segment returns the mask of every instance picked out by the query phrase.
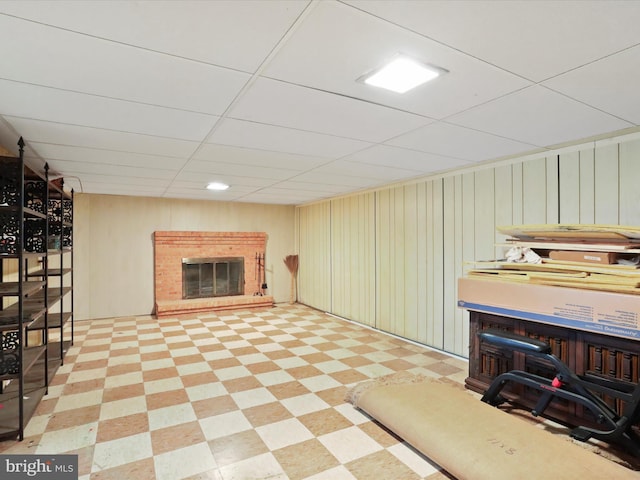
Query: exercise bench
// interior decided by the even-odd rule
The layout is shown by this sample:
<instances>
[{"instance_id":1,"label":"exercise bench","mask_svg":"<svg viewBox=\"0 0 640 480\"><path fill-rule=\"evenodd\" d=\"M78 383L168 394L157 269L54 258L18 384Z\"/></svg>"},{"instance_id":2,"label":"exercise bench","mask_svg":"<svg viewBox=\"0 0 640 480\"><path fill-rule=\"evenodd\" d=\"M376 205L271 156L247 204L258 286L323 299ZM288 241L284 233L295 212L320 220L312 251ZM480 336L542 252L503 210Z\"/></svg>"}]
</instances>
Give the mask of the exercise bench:
<instances>
[{"instance_id":1,"label":"exercise bench","mask_svg":"<svg viewBox=\"0 0 640 480\"><path fill-rule=\"evenodd\" d=\"M494 379L480 400L496 407L508 400L499 394L507 384L512 383L524 385L540 392L540 397L531 413L535 416L542 415L554 398L564 399L583 406L594 415L598 428L586 426L576 426L570 433L571 437L584 442L593 437L607 442L621 445L636 457L640 457L640 437L633 429L640 419L640 384L635 385L627 382L590 375L577 375L561 360L551 352L551 346L543 341L497 329L487 329L477 333L481 341L502 349L521 352L529 356L544 360L555 369L555 378L549 379L529 372L514 370L500 374ZM602 395L624 402L621 416L601 398Z\"/></svg>"}]
</instances>

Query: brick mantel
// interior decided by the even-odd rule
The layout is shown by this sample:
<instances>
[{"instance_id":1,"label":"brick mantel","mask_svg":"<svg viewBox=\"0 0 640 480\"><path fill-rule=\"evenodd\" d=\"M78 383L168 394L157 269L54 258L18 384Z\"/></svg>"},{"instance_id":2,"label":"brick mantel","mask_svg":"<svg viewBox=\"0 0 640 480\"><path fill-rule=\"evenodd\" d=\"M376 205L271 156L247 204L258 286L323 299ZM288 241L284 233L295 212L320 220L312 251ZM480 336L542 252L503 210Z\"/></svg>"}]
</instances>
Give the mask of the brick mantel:
<instances>
[{"instance_id":1,"label":"brick mantel","mask_svg":"<svg viewBox=\"0 0 640 480\"><path fill-rule=\"evenodd\" d=\"M273 304L273 298L265 295L259 296L253 294L259 292L263 279L256 277L256 254L265 254L267 235L263 232L207 232L185 231L155 231L154 236L154 273L155 315L162 316L254 306L269 306ZM186 300L182 299L182 258L205 258L207 257L243 257L245 269L245 295L238 296L192 299Z\"/></svg>"}]
</instances>

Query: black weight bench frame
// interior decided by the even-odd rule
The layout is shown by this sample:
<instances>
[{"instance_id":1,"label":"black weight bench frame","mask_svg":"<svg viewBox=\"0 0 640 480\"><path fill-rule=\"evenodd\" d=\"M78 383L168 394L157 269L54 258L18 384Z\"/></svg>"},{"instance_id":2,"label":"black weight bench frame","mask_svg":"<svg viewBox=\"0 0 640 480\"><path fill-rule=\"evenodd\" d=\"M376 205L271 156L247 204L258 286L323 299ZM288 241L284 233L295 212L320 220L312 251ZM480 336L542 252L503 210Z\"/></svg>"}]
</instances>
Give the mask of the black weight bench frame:
<instances>
[{"instance_id":1,"label":"black weight bench frame","mask_svg":"<svg viewBox=\"0 0 640 480\"><path fill-rule=\"evenodd\" d=\"M586 426L578 426L571 431L570 436L581 441L586 441L592 437L621 445L633 455L640 458L640 437L632 428L640 419L640 384L634 385L626 382L593 376L576 375L569 367L551 352L551 347L545 342L497 329L487 329L477 333L481 341L503 349L514 350L544 360L552 365L557 372L553 380L520 370L514 370L498 375L493 381L482 397L483 402L496 406L508 401L499 394L510 381L541 391L541 395L531 413L535 416L542 415L555 396L582 405L592 413L602 428L593 428ZM605 395L624 402L624 408L621 416L602 400L599 395Z\"/></svg>"}]
</instances>

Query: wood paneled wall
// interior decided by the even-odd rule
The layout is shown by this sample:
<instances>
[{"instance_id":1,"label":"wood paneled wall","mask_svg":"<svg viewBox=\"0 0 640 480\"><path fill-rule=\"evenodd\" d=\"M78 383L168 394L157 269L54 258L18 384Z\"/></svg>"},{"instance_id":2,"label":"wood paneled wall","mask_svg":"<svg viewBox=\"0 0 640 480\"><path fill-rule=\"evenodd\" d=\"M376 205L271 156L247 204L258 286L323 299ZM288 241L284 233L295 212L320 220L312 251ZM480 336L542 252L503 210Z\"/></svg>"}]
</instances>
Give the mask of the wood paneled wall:
<instances>
[{"instance_id":1,"label":"wood paneled wall","mask_svg":"<svg viewBox=\"0 0 640 480\"><path fill-rule=\"evenodd\" d=\"M355 319L373 327L375 318L374 304L376 283L375 272L375 195L371 193L330 201L331 217L331 235L329 239L331 243L331 296L332 313L346 318Z\"/></svg>"},{"instance_id":2,"label":"wood paneled wall","mask_svg":"<svg viewBox=\"0 0 640 480\"><path fill-rule=\"evenodd\" d=\"M303 303L325 311L332 312L331 298L333 286L331 280L332 275L331 270L331 240L332 236L331 227L331 202L327 201L304 209L297 209L296 216L298 227L298 252L306 251L305 261L299 263L298 276L298 300Z\"/></svg>"},{"instance_id":3,"label":"wood paneled wall","mask_svg":"<svg viewBox=\"0 0 640 480\"><path fill-rule=\"evenodd\" d=\"M640 138L635 134L625 138L609 139L578 147L549 153L544 156L511 161L395 186L296 208L297 238L300 267L298 283L300 301L316 308L431 346L462 356L468 357L468 314L457 307L457 279L463 275L466 261L500 258L504 253L504 237L495 230L499 225L542 223L590 223L640 225L640 189L635 185L640 173Z\"/></svg>"},{"instance_id":4,"label":"wood paneled wall","mask_svg":"<svg viewBox=\"0 0 640 480\"><path fill-rule=\"evenodd\" d=\"M267 292L277 302L289 301L290 275L283 261L286 255L295 253L295 210L293 206L170 199L76 193L74 208L74 260L75 316L77 320L151 314L154 306L154 262L153 231L261 232L267 232L266 258L266 272Z\"/></svg>"}]
</instances>

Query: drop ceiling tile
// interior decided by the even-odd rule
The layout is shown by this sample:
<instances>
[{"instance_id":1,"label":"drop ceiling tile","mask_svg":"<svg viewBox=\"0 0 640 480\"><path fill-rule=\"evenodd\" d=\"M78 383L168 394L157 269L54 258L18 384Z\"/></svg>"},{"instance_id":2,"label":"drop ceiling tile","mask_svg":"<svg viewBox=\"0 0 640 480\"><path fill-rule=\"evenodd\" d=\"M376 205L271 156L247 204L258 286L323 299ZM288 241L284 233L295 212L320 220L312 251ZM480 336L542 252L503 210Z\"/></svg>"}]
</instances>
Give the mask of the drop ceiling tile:
<instances>
[{"instance_id":1,"label":"drop ceiling tile","mask_svg":"<svg viewBox=\"0 0 640 480\"><path fill-rule=\"evenodd\" d=\"M241 148L210 144L204 144L195 154L193 158L196 160L201 160L211 162L221 162L225 164L233 164L237 166L252 167L264 167L282 169L288 169L296 171L305 170L331 161L325 158L322 158L246 148Z\"/></svg>"},{"instance_id":2,"label":"drop ceiling tile","mask_svg":"<svg viewBox=\"0 0 640 480\"><path fill-rule=\"evenodd\" d=\"M27 144L31 142L44 143L56 143L62 145L128 152L152 155L161 155L187 158L193 153L199 144L195 142L154 136L129 133L103 129L21 118L17 117L5 116L5 120L22 136Z\"/></svg>"},{"instance_id":3,"label":"drop ceiling tile","mask_svg":"<svg viewBox=\"0 0 640 480\"><path fill-rule=\"evenodd\" d=\"M183 140L200 141L207 135L219 117L215 116L123 101L8 81L0 79L0 115L12 116L133 133L160 136Z\"/></svg>"},{"instance_id":4,"label":"drop ceiling tile","mask_svg":"<svg viewBox=\"0 0 640 480\"><path fill-rule=\"evenodd\" d=\"M490 134L462 127L441 122L437 122L418 129L390 140L386 144L427 152L438 155L455 157L469 161L479 161L493 159L518 153L522 153L537 149L536 145L531 145ZM466 162L458 162L452 161L449 168L461 165ZM447 164L446 158L436 163Z\"/></svg>"},{"instance_id":5,"label":"drop ceiling tile","mask_svg":"<svg viewBox=\"0 0 640 480\"><path fill-rule=\"evenodd\" d=\"M303 197L307 198L311 198L316 197L318 192L310 191L306 189L299 189L281 188L279 183L275 185L265 189L256 190L256 193L273 196L280 196L284 198Z\"/></svg>"},{"instance_id":6,"label":"drop ceiling tile","mask_svg":"<svg viewBox=\"0 0 640 480\"><path fill-rule=\"evenodd\" d=\"M337 175L333 173L329 173L313 171L309 171L296 176L291 179L297 182L304 182L320 184L329 184L346 187L353 187L353 189L368 187L380 184L380 180L375 178L367 178L359 176Z\"/></svg>"},{"instance_id":7,"label":"drop ceiling tile","mask_svg":"<svg viewBox=\"0 0 640 480\"><path fill-rule=\"evenodd\" d=\"M640 82L640 45L574 70L544 82L545 86L635 124L640 126L640 98L638 94L638 86Z\"/></svg>"},{"instance_id":8,"label":"drop ceiling tile","mask_svg":"<svg viewBox=\"0 0 640 480\"><path fill-rule=\"evenodd\" d=\"M162 197L163 189L161 188L144 189L137 187L123 187L118 185L103 183L105 184L99 183L93 184L89 183L87 187L91 189L91 193L95 195L117 195L129 197Z\"/></svg>"},{"instance_id":9,"label":"drop ceiling tile","mask_svg":"<svg viewBox=\"0 0 640 480\"><path fill-rule=\"evenodd\" d=\"M78 32L173 55L250 72L254 72L300 14L308 5L310 1L271 0L267 2L262 0L239 1L231 0L202 1L134 2L127 1L107 2L49 1L11 1L3 0L0 4L0 11Z\"/></svg>"},{"instance_id":10,"label":"drop ceiling tile","mask_svg":"<svg viewBox=\"0 0 640 480\"><path fill-rule=\"evenodd\" d=\"M104 189L112 186L121 190L125 189L129 189L133 191L152 192L157 192L159 196L166 189L171 180L163 179L155 179L125 176L84 173L78 176L64 176L65 189L74 188L75 192L88 193L99 193L93 190L95 185L101 186L100 193L105 193Z\"/></svg>"},{"instance_id":11,"label":"drop ceiling tile","mask_svg":"<svg viewBox=\"0 0 640 480\"><path fill-rule=\"evenodd\" d=\"M231 202L237 202L243 195L231 195L229 194L222 197L219 196L213 197L207 195L207 192L199 193L195 191L168 191L161 196L164 198L169 198L206 201Z\"/></svg>"},{"instance_id":12,"label":"drop ceiling tile","mask_svg":"<svg viewBox=\"0 0 640 480\"><path fill-rule=\"evenodd\" d=\"M163 197L178 198L185 198L215 201L233 201L245 195L253 193L256 189L231 189L224 191L210 191L202 188L178 188L174 186L171 186L164 192Z\"/></svg>"},{"instance_id":13,"label":"drop ceiling tile","mask_svg":"<svg viewBox=\"0 0 640 480\"><path fill-rule=\"evenodd\" d=\"M46 161L51 162L55 160L64 160L74 162L85 162L91 164L98 163L107 166L127 166L141 168L178 171L185 163L186 159L172 157L103 150L80 147L74 147L33 142L30 145L36 153Z\"/></svg>"},{"instance_id":14,"label":"drop ceiling tile","mask_svg":"<svg viewBox=\"0 0 640 480\"><path fill-rule=\"evenodd\" d=\"M274 195L257 192L259 193L250 194L240 197L237 201L243 202L263 204L298 205L313 200L318 197L310 197L306 195L294 196L284 196L276 194Z\"/></svg>"},{"instance_id":15,"label":"drop ceiling tile","mask_svg":"<svg viewBox=\"0 0 640 480\"><path fill-rule=\"evenodd\" d=\"M176 170L154 169L115 165L106 165L97 163L79 162L60 160L49 160L49 165L52 173L62 173L63 176L80 176L84 178L89 175L103 175L109 177L124 177L137 178L154 184L158 180L165 181L173 178L176 174Z\"/></svg>"},{"instance_id":16,"label":"drop ceiling tile","mask_svg":"<svg viewBox=\"0 0 640 480\"><path fill-rule=\"evenodd\" d=\"M244 185L232 185L229 189L222 191L207 190L204 185L200 182L173 181L167 190L167 193L187 192L196 193L201 193L206 196L211 198L232 195L239 195L254 192L264 187Z\"/></svg>"},{"instance_id":17,"label":"drop ceiling tile","mask_svg":"<svg viewBox=\"0 0 640 480\"><path fill-rule=\"evenodd\" d=\"M422 174L428 174L463 166L468 165L467 161L450 157L446 157L438 155L410 149L386 145L377 145L368 149L346 157L343 160L360 164L367 164L359 168L368 168L367 165L378 165L414 171L413 175Z\"/></svg>"},{"instance_id":18,"label":"drop ceiling tile","mask_svg":"<svg viewBox=\"0 0 640 480\"><path fill-rule=\"evenodd\" d=\"M345 193L351 190L351 188L347 186L330 183L315 183L300 181L296 179L279 182L275 185L277 188L286 189L297 191L306 191L315 196L320 197L322 193L329 195Z\"/></svg>"},{"instance_id":19,"label":"drop ceiling tile","mask_svg":"<svg viewBox=\"0 0 640 480\"><path fill-rule=\"evenodd\" d=\"M209 182L218 181L225 183L232 187L239 186L249 186L262 187L271 185L277 180L249 175L245 176L232 175L227 173L211 173L182 170L174 179L173 185L181 185L183 181L185 186L189 186L199 182L203 190Z\"/></svg>"},{"instance_id":20,"label":"drop ceiling tile","mask_svg":"<svg viewBox=\"0 0 640 480\"><path fill-rule=\"evenodd\" d=\"M546 147L607 132L611 132L633 126L629 123L621 120L540 86L534 86L451 117L447 122L509 138L515 141Z\"/></svg>"},{"instance_id":21,"label":"drop ceiling tile","mask_svg":"<svg viewBox=\"0 0 640 480\"><path fill-rule=\"evenodd\" d=\"M580 9L566 7L567 2L348 2L344 1L70 2L0 2L0 116L0 142L14 147L18 135L26 137L29 164L41 169L44 159L52 165L52 174L64 176L66 185L85 192L279 204L305 203L469 165L477 161L525 153L626 128L638 122L635 90L640 32L632 25L638 2L588 2ZM449 69L449 74L402 97L355 82L356 78L400 50ZM225 181L232 188L217 194L204 189L208 181ZM531 87L532 80L571 70L539 86ZM253 71L271 78L249 76ZM242 94L227 111L237 92Z\"/></svg>"},{"instance_id":22,"label":"drop ceiling tile","mask_svg":"<svg viewBox=\"0 0 640 480\"><path fill-rule=\"evenodd\" d=\"M353 162L345 160L337 160L317 168L310 173L314 175L319 174L326 174L338 176L349 176L360 177L370 179L394 181L399 179L415 177L421 173L421 171L404 169L397 166L387 165L379 165L369 164L365 166L361 163Z\"/></svg>"},{"instance_id":23,"label":"drop ceiling tile","mask_svg":"<svg viewBox=\"0 0 640 480\"><path fill-rule=\"evenodd\" d=\"M238 164L214 161L190 160L183 170L186 172L194 172L206 174L216 174L223 175L257 177L268 179L285 179L291 177L294 172L287 169L273 168L265 166L250 166Z\"/></svg>"},{"instance_id":24,"label":"drop ceiling tile","mask_svg":"<svg viewBox=\"0 0 640 480\"><path fill-rule=\"evenodd\" d=\"M296 198L309 198L314 196L307 192L301 191L295 191L284 189L270 188L268 189L263 189L257 190L251 193L251 195L256 196L268 197L275 198L289 198L287 199Z\"/></svg>"},{"instance_id":25,"label":"drop ceiling tile","mask_svg":"<svg viewBox=\"0 0 640 480\"><path fill-rule=\"evenodd\" d=\"M310 132L296 129L245 121L230 119L225 119L218 124L213 135L208 139L209 143L287 153L335 159L367 147L370 143L346 138Z\"/></svg>"},{"instance_id":26,"label":"drop ceiling tile","mask_svg":"<svg viewBox=\"0 0 640 480\"><path fill-rule=\"evenodd\" d=\"M433 121L427 118L359 100L264 78L259 78L229 112L229 117L234 118L275 125L370 142L380 142Z\"/></svg>"},{"instance_id":27,"label":"drop ceiling tile","mask_svg":"<svg viewBox=\"0 0 640 480\"><path fill-rule=\"evenodd\" d=\"M338 2L319 2L263 72L265 76L390 106L436 119L440 119L529 85L528 81L432 39ZM398 53L404 53L426 63L436 65L450 72L402 95L356 81L364 74L380 67Z\"/></svg>"},{"instance_id":28,"label":"drop ceiling tile","mask_svg":"<svg viewBox=\"0 0 640 480\"><path fill-rule=\"evenodd\" d=\"M153 187L141 185L129 185L107 180L104 182L83 181L82 186L77 183L73 185L74 191L82 193L82 187L88 190L93 194L122 195L157 197L162 196L165 188L161 186ZM69 186L75 182L72 178L69 182L65 181L65 186Z\"/></svg>"},{"instance_id":29,"label":"drop ceiling tile","mask_svg":"<svg viewBox=\"0 0 640 480\"><path fill-rule=\"evenodd\" d=\"M35 23L0 15L0 28L13 42L0 42L0 78L102 96L211 114L222 114L249 78L249 74L148 51Z\"/></svg>"},{"instance_id":30,"label":"drop ceiling tile","mask_svg":"<svg viewBox=\"0 0 640 480\"><path fill-rule=\"evenodd\" d=\"M640 1L594 1L572 2L548 1L541 2L523 1L430 1L426 2L412 1L399 2L394 0L347 0L348 4L428 37L511 72L537 82L562 73L618 51L640 43L640 30L637 26L640 15Z\"/></svg>"}]
</instances>

